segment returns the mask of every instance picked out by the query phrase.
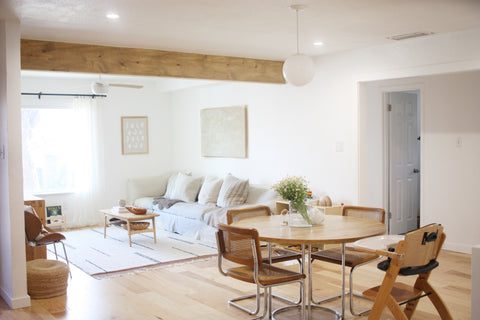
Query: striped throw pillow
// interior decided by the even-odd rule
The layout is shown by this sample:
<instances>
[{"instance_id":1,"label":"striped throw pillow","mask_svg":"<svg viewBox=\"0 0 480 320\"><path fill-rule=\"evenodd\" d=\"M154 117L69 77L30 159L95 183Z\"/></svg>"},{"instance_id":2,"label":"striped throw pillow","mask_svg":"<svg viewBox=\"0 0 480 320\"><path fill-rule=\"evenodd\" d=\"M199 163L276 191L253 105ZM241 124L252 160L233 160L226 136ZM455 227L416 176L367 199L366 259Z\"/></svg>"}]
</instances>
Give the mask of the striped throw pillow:
<instances>
[{"instance_id":1,"label":"striped throw pillow","mask_svg":"<svg viewBox=\"0 0 480 320\"><path fill-rule=\"evenodd\" d=\"M227 207L239 205L244 204L248 196L249 180L242 180L237 178L230 174L225 177L225 178L219 193L217 201L217 206L222 207Z\"/></svg>"}]
</instances>

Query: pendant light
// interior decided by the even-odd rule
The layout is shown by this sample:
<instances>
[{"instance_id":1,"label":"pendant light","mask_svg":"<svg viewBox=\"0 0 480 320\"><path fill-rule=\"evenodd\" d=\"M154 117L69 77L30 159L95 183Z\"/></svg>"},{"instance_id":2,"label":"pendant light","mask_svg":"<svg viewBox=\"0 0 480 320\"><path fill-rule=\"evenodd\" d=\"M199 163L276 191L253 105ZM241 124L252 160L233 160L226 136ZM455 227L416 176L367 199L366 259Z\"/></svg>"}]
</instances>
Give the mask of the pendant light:
<instances>
[{"instance_id":1,"label":"pendant light","mask_svg":"<svg viewBox=\"0 0 480 320\"><path fill-rule=\"evenodd\" d=\"M299 53L299 33L298 14L299 10L305 9L305 5L295 4L297 5L291 5L289 8L296 11L297 45L297 53L291 56L286 59L283 65L283 75L287 82L295 86L302 86L308 83L313 79L314 75L314 64L312 60L309 56Z\"/></svg>"},{"instance_id":2,"label":"pendant light","mask_svg":"<svg viewBox=\"0 0 480 320\"><path fill-rule=\"evenodd\" d=\"M91 89L94 95L95 94L107 94L109 89L109 85L101 79L101 75L99 75L99 79L98 81L94 81L91 85Z\"/></svg>"}]
</instances>

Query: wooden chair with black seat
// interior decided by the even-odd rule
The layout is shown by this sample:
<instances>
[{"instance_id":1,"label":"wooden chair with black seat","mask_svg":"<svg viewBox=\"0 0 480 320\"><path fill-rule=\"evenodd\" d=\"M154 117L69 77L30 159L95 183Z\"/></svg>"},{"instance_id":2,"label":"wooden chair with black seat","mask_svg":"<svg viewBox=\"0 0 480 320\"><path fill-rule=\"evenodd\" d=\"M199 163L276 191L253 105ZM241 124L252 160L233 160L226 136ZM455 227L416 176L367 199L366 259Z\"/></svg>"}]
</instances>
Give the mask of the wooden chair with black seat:
<instances>
[{"instance_id":1,"label":"wooden chair with black seat","mask_svg":"<svg viewBox=\"0 0 480 320\"><path fill-rule=\"evenodd\" d=\"M353 288L353 275L356 268L380 258L380 256L374 253L361 252L357 251L351 247L347 246L345 248L345 266L350 268L349 279L349 295L350 311L353 315L358 316L367 313L371 309L364 310L360 312L355 312L354 307L354 296L365 298L360 294L354 293ZM378 221L378 222L385 223L385 213L384 209L378 208L355 206L343 206L342 216L351 216ZM316 260L342 265L342 255L341 246L313 252L311 256L312 262ZM340 294L315 301L311 298L314 303L318 304L330 301L341 297L341 292Z\"/></svg>"},{"instance_id":2,"label":"wooden chair with black seat","mask_svg":"<svg viewBox=\"0 0 480 320\"><path fill-rule=\"evenodd\" d=\"M297 260L300 265L299 270L303 274L301 262L302 257L300 253L272 245L270 246L261 244L262 262L267 264L274 263L278 263L288 261ZM232 223L243 219L260 216L271 216L271 211L269 207L260 205L260 206L251 207L227 210L227 222L229 225ZM248 295L230 299L228 303L246 312L251 315L255 315L259 313L261 294L258 286L256 294ZM254 310L251 310L235 302L243 300L250 299L252 298L256 298L256 305ZM297 304L301 303L302 295L301 291L300 289L299 299L295 301L278 295L272 294L272 297L288 303Z\"/></svg>"},{"instance_id":3,"label":"wooden chair with black seat","mask_svg":"<svg viewBox=\"0 0 480 320\"><path fill-rule=\"evenodd\" d=\"M61 243L63 247L66 262L69 270L69 262L63 241L66 239L64 235L56 232L44 225L38 216L32 206L28 206L24 208L25 226L25 231L26 245L32 248L53 244L56 260L58 260L58 256L56 246L57 243ZM70 274L71 277L71 271Z\"/></svg>"},{"instance_id":4,"label":"wooden chair with black seat","mask_svg":"<svg viewBox=\"0 0 480 320\"><path fill-rule=\"evenodd\" d=\"M442 319L449 320L453 318L444 302L429 281L430 274L439 264L437 260L439 254L446 237L443 228L440 224L431 224L421 228L407 233L404 240L398 242L394 250L385 250L362 248L356 248L360 250L368 251L388 257L388 259L378 264L378 268L386 272L385 276L381 285L364 291L363 294L367 297L375 300L373 307L368 318L370 320L379 320L383 310L387 305L395 319L400 320L404 320L411 319L415 311L420 298L427 296L432 302ZM417 279L413 286L398 282L396 280L398 276L410 276L417 275ZM404 311L400 306L406 304Z\"/></svg>"},{"instance_id":5,"label":"wooden chair with black seat","mask_svg":"<svg viewBox=\"0 0 480 320\"><path fill-rule=\"evenodd\" d=\"M268 318L272 319L272 302L271 287L294 283L299 283L303 292L305 274L292 271L274 266L263 262L258 232L256 229L242 228L223 224L219 224L217 233L218 259L218 266L220 273L238 280L256 284L257 290L264 289L264 310L262 315L255 319L263 319L268 313ZM222 264L223 259L233 262L236 265L224 270ZM302 299L302 313L305 309L305 299Z\"/></svg>"}]
</instances>

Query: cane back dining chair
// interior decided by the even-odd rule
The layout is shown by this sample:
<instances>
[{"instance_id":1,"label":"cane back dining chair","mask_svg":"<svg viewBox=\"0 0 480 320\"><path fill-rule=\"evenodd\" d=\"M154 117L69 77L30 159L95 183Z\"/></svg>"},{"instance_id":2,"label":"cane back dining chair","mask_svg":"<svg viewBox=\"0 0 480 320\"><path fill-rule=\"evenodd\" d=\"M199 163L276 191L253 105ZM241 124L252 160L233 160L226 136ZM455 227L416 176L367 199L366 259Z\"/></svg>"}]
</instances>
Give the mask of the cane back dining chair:
<instances>
[{"instance_id":1,"label":"cane back dining chair","mask_svg":"<svg viewBox=\"0 0 480 320\"><path fill-rule=\"evenodd\" d=\"M266 263L266 264L283 262L287 261L296 260L300 263L299 269L302 270L301 263L301 259L302 257L300 253L279 247L273 246L269 247L261 244L262 263ZM271 209L267 206L254 206L256 207L251 207L227 210L227 222L229 225L232 223L243 219L260 216L271 216ZM256 294L252 294L230 299L227 303L242 310L251 315L257 315L260 309L260 300L261 298L260 287L257 286L257 290ZM256 305L254 310L251 310L237 303L237 301L246 300L246 299L256 298ZM298 301L293 301L287 298L278 295L272 294L272 297L290 303L297 304L301 302L301 289Z\"/></svg>"},{"instance_id":2,"label":"cane back dining chair","mask_svg":"<svg viewBox=\"0 0 480 320\"><path fill-rule=\"evenodd\" d=\"M347 246L345 249L345 266L350 268L349 279L349 301L350 311L353 315L358 316L369 311L369 309L358 312L354 311L354 296L364 298L362 295L353 291L353 275L356 268L380 258L380 256L374 253L361 252L357 251L352 248ZM342 212L342 216L351 216L378 221L378 222L385 223L385 213L384 209L378 208L355 206L344 206ZM341 247L335 247L311 253L312 262L316 260L342 265L342 254ZM341 297L341 293L330 297L314 301L312 296L312 301L318 304L330 301Z\"/></svg>"},{"instance_id":3,"label":"cane back dining chair","mask_svg":"<svg viewBox=\"0 0 480 320\"><path fill-rule=\"evenodd\" d=\"M64 235L56 232L44 225L36 213L33 207L27 205L24 210L25 226L25 233L26 245L32 248L50 245L53 244L56 260L58 260L58 256L56 246L57 243L60 243L63 247L65 259L67 263L68 268L70 271L69 262L63 241L66 239ZM71 278L71 272L70 275Z\"/></svg>"},{"instance_id":4,"label":"cane back dining chair","mask_svg":"<svg viewBox=\"0 0 480 320\"><path fill-rule=\"evenodd\" d=\"M257 288L263 288L265 297L264 300L264 310L262 315L255 319L262 319L268 314L270 320L272 317L271 298L271 291L272 287L298 282L303 290L305 274L292 271L274 266L263 262L258 232L256 229L242 228L223 224L219 224L217 233L218 259L218 267L221 274L238 280L256 284ZM222 263L223 259L233 262L236 265L223 271ZM305 299L302 299L302 311L305 310Z\"/></svg>"},{"instance_id":5,"label":"cane back dining chair","mask_svg":"<svg viewBox=\"0 0 480 320\"><path fill-rule=\"evenodd\" d=\"M411 319L415 311L420 298L427 296L433 304L442 319L447 320L452 320L453 318L444 302L429 281L430 273L439 265L437 258L439 254L446 237L443 228L440 224L431 224L421 228L407 233L404 240L400 241L395 247L394 252L383 250L375 250L375 253L388 257L388 259L378 264L378 268L386 272L385 276L381 285L364 291L363 294L367 297L375 300L374 304L368 319L373 320L379 319L385 306L387 306L396 320L404 320ZM410 276L417 275L417 279L413 286L398 282L396 280L398 276ZM406 303L406 306L403 311L400 306Z\"/></svg>"}]
</instances>

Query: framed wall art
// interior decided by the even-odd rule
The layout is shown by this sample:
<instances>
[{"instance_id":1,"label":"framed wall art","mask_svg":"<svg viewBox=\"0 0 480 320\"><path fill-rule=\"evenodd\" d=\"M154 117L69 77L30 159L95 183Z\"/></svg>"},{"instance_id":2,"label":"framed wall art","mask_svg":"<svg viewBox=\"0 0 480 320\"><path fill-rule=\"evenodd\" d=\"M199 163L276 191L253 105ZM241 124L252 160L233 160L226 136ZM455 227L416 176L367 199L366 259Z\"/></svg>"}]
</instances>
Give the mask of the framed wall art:
<instances>
[{"instance_id":1,"label":"framed wall art","mask_svg":"<svg viewBox=\"0 0 480 320\"><path fill-rule=\"evenodd\" d=\"M204 157L247 158L247 106L233 106L231 107L205 108L200 110L201 128L201 155Z\"/></svg>"},{"instance_id":2,"label":"framed wall art","mask_svg":"<svg viewBox=\"0 0 480 320\"><path fill-rule=\"evenodd\" d=\"M121 117L122 139L122 154L128 155L129 154L145 154L149 152L148 137L148 118L144 116L132 116L130 117Z\"/></svg>"}]
</instances>

